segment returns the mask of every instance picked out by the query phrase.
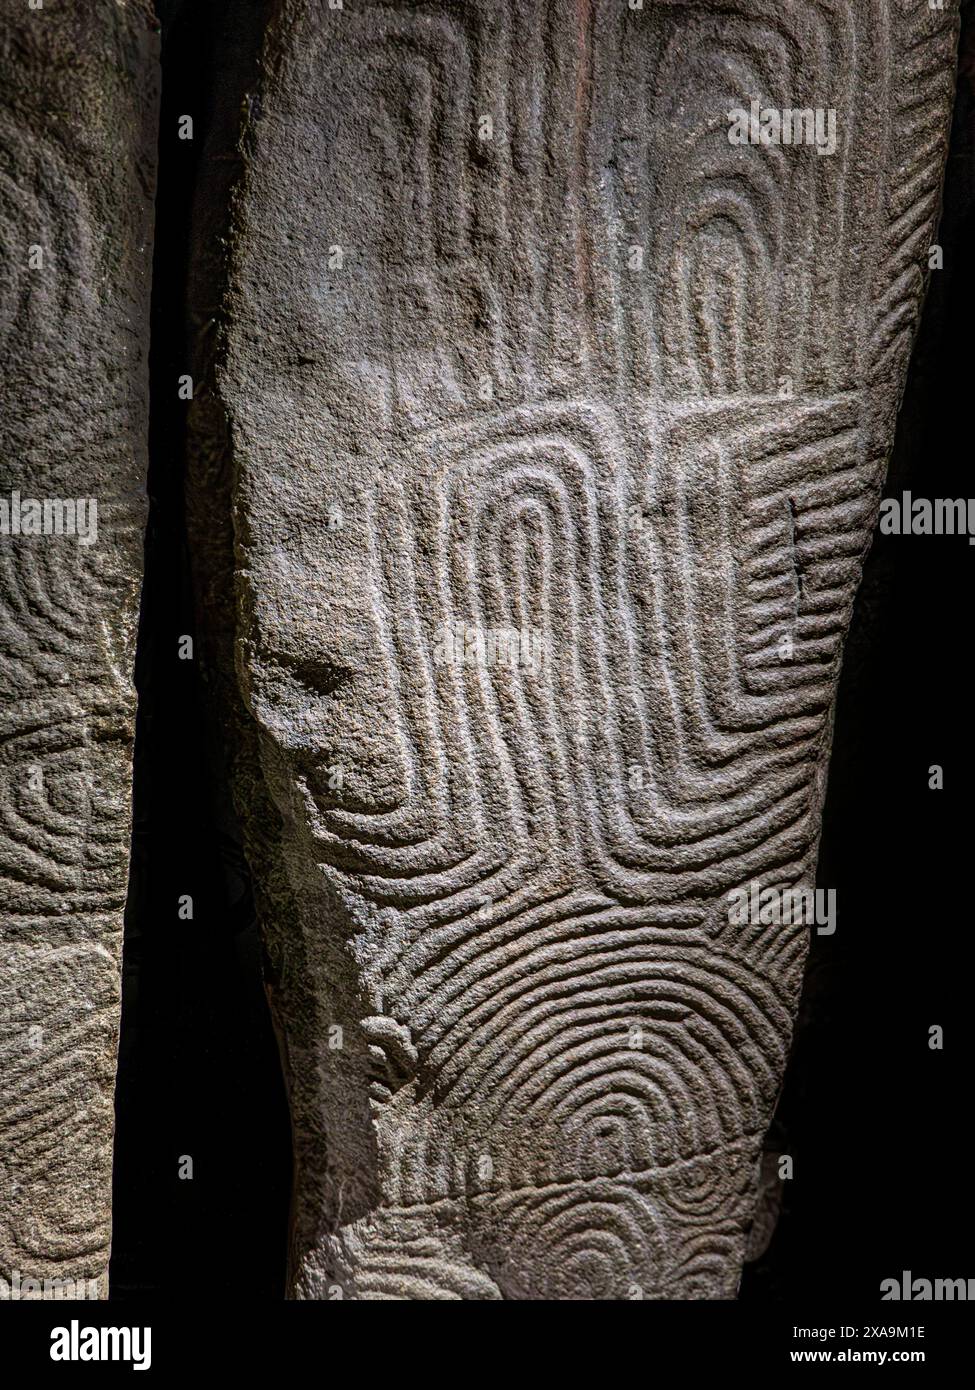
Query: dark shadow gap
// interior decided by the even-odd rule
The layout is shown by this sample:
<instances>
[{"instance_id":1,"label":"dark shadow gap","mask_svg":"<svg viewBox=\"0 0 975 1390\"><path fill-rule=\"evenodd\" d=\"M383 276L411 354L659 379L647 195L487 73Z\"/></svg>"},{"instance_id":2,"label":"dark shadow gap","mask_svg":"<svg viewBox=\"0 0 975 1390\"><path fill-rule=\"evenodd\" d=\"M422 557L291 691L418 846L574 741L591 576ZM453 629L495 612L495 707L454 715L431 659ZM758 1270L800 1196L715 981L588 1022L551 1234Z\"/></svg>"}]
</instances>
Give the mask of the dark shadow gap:
<instances>
[{"instance_id":1,"label":"dark shadow gap","mask_svg":"<svg viewBox=\"0 0 975 1390\"><path fill-rule=\"evenodd\" d=\"M209 128L227 113L219 66L257 7L220 0L161 0L162 92L151 321L149 477L150 508L136 672L139 701L135 747L133 844L125 930L122 1019L117 1085L111 1297L125 1299L149 1296L281 1298L284 1290L287 1215L291 1175L290 1130L277 1052L262 984L259 939L246 865L224 827L221 788L213 786L199 656L181 660L181 640L195 635L183 499L188 404L178 394L190 355L187 287L196 258L210 250L195 243L194 210L202 181L214 177L204 153ZM181 117L193 118L193 139L180 139Z\"/></svg>"}]
</instances>

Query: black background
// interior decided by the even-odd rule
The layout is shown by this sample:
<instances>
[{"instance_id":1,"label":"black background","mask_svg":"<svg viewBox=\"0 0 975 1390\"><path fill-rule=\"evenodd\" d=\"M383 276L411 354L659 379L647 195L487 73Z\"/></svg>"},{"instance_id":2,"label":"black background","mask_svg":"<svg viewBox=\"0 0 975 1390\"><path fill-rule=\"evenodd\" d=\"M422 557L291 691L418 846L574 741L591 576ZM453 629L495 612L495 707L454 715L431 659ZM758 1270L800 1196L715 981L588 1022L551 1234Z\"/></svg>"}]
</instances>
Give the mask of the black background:
<instances>
[{"instance_id":1,"label":"black background","mask_svg":"<svg viewBox=\"0 0 975 1390\"><path fill-rule=\"evenodd\" d=\"M769 1143L796 1163L772 1246L743 1276L742 1300L841 1307L843 1299L877 1301L879 1280L908 1269L923 1277L975 1277L968 1140L972 1069L972 917L968 870L973 854L970 650L974 552L961 537L877 537L869 558L844 661L822 844L820 884L837 890L839 922L834 938L815 938L792 1058ZM283 1295L291 1157L287 1110L260 978L260 949L246 874L215 810L209 785L198 661L178 660L178 637L194 633L181 499L185 418L172 386L188 360L186 285L192 257L191 214L208 127L240 91L219 79L230 46L239 72L250 60L234 33L257 32L266 7L257 0L172 0L161 5L164 64L153 313L150 520L137 682L139 688L132 879L127 917L117 1115L112 1292L114 1298L243 1296L277 1300ZM941 234L946 266L932 277L886 490L934 498L972 495L970 328L975 308L975 28L966 2L962 64ZM178 116L194 115L195 139L177 140ZM193 897L194 920L180 922L176 904L183 893ZM931 764L944 766L944 791L927 788ZM928 1049L928 1028L944 1028L944 1051ZM193 1181L178 1179L180 1155L193 1157Z\"/></svg>"}]
</instances>

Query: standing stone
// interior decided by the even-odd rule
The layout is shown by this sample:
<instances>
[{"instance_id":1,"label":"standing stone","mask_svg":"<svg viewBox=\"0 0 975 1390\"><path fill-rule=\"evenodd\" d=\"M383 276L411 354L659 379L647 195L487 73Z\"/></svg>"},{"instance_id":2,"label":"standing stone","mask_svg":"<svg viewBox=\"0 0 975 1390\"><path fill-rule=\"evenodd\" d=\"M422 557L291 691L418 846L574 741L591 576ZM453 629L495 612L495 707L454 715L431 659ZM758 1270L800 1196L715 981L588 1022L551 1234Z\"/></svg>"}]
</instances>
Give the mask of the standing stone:
<instances>
[{"instance_id":1,"label":"standing stone","mask_svg":"<svg viewBox=\"0 0 975 1390\"><path fill-rule=\"evenodd\" d=\"M66 1280L78 1296L106 1296L109 1251L114 1079L119 1016L122 916L127 878L134 701L132 671L142 559L147 457L147 344L157 100L158 43L148 0L102 0L31 8L24 0L0 0L0 523L0 1062L0 1293L37 1298Z\"/></svg>"},{"instance_id":2,"label":"standing stone","mask_svg":"<svg viewBox=\"0 0 975 1390\"><path fill-rule=\"evenodd\" d=\"M233 575L201 568L201 610L226 679L234 625L238 802L261 897L271 997L282 1040L297 1146L291 1289L298 1297L574 1299L734 1297L753 1216L762 1143L783 1076L811 926L751 913L752 885L780 894L812 886L841 646L876 511L936 224L953 86L956 14L912 0L730 0L719 5L615 0L329 5L288 0L271 23L242 146L248 162L235 204L226 330L201 428L191 492L197 534L216 536L224 507L234 514Z\"/></svg>"}]
</instances>

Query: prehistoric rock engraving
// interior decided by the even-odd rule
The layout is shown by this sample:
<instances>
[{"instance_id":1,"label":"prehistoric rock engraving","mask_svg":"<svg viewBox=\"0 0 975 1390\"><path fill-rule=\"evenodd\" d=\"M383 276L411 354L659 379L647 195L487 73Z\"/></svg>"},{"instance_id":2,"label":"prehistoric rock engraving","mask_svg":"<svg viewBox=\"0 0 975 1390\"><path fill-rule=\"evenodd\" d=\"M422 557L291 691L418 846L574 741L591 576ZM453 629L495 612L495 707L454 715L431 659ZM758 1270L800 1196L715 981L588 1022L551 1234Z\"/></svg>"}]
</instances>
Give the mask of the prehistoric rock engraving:
<instances>
[{"instance_id":1,"label":"prehistoric rock engraving","mask_svg":"<svg viewBox=\"0 0 975 1390\"><path fill-rule=\"evenodd\" d=\"M246 129L247 169L236 204L227 329L215 381L228 432L234 521L240 808L262 898L272 999L281 1032L298 1148L292 1286L298 1297L483 1298L733 1297L754 1211L760 1154L789 1047L809 928L730 921L727 893L755 881L781 890L812 881L840 648L876 509L936 217L952 89L955 17L901 0L627 4L612 0L364 5L337 10L286 0L267 34L264 86ZM731 143L728 112L751 104L835 112L835 148ZM202 416L192 503L203 535L222 505L206 494L222 471L212 401ZM219 654L220 580L202 565L201 610Z\"/></svg>"},{"instance_id":2,"label":"prehistoric rock engraving","mask_svg":"<svg viewBox=\"0 0 975 1390\"><path fill-rule=\"evenodd\" d=\"M150 5L139 0L42 8L5 0L0 8L0 253L3 263L0 312L0 516L0 1044L0 1278L24 1297L53 1296L59 1283L82 1296L107 1296L115 1056L118 1028L121 922L127 875L134 699L131 676L142 562L147 415L147 330L155 144L157 47Z\"/></svg>"}]
</instances>

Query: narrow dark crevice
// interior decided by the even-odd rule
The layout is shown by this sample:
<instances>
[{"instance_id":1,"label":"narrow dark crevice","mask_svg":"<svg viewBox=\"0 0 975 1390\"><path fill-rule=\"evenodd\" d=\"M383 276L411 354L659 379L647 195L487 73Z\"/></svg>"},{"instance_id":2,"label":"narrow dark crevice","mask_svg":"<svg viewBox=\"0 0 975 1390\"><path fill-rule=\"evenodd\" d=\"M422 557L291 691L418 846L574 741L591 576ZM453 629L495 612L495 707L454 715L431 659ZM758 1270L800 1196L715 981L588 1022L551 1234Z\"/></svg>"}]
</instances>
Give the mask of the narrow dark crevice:
<instances>
[{"instance_id":1,"label":"narrow dark crevice","mask_svg":"<svg viewBox=\"0 0 975 1390\"><path fill-rule=\"evenodd\" d=\"M139 700L135 750L133 846L125 931L122 1022L117 1087L111 1296L122 1299L156 1295L193 1299L226 1295L277 1298L283 1296L291 1168L289 1124L278 1057L261 980L260 945L246 865L226 825L225 789L215 785L194 612L183 497L188 403L179 398L179 378L188 372L195 324L186 293L196 267L214 248L200 243L195 215L203 180L222 181L226 172L207 165L207 138L212 125L236 111L220 72L260 37L259 7L225 0L161 0L162 87L151 323L149 517L136 671ZM179 138L181 117L193 117L193 139ZM194 639L193 659L180 657L187 637Z\"/></svg>"}]
</instances>

